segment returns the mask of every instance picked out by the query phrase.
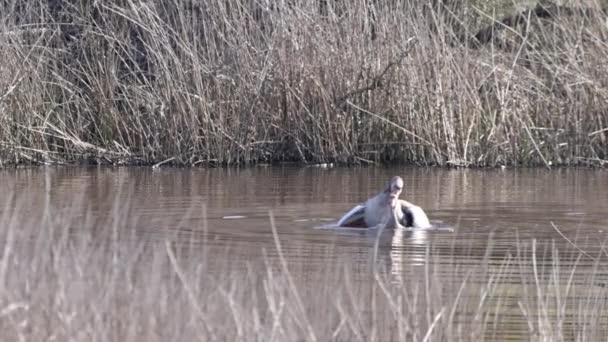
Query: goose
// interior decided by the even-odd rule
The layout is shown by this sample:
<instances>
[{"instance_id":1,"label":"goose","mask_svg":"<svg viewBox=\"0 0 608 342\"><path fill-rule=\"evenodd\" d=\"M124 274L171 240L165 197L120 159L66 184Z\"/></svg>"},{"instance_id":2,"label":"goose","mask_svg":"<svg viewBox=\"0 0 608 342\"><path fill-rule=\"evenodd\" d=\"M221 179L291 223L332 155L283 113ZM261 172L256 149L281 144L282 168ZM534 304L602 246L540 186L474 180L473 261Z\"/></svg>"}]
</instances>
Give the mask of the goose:
<instances>
[{"instance_id":1,"label":"goose","mask_svg":"<svg viewBox=\"0 0 608 342\"><path fill-rule=\"evenodd\" d=\"M384 223L385 228L409 227L416 228L430 228L431 225L427 216L423 209L416 205L398 198L404 187L404 182L402 178L398 176L394 176L389 180L388 184L384 190L368 200L364 203L357 205L349 211L338 221L337 225L341 227L375 227Z\"/></svg>"}]
</instances>

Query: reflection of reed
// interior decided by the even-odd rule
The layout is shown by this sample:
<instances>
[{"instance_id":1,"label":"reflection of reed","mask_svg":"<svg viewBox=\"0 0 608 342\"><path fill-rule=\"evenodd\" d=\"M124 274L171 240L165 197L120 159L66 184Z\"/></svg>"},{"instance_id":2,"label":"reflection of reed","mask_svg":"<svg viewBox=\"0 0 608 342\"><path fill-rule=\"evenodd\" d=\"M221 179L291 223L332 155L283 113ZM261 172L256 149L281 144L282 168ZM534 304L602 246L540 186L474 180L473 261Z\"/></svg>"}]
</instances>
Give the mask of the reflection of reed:
<instances>
[{"instance_id":1,"label":"reflection of reed","mask_svg":"<svg viewBox=\"0 0 608 342\"><path fill-rule=\"evenodd\" d=\"M376 168L346 169L293 168L289 167L268 168L258 167L246 169L164 170L153 172L148 168L111 169L97 168L52 168L24 170L17 172L5 170L0 175L0 191L9 189L40 195L40 190L50 186L53 201L62 201L76 193L85 192L98 203L106 202L117 192L119 187L133 187L136 196L141 198L160 197L204 198L212 207L227 207L237 205L257 205L261 202L269 208L294 203L332 203L351 204L363 201L384 186L386 179L392 175L401 175L405 181L405 187L402 197L413 201L429 211L455 210L472 205L483 206L483 210L492 210L493 203L509 203L560 204L590 208L596 208L606 200L604 193L592 190L608 188L608 179L603 171L564 169L548 172L544 170L447 170L420 168L402 168L382 169Z\"/></svg>"}]
</instances>

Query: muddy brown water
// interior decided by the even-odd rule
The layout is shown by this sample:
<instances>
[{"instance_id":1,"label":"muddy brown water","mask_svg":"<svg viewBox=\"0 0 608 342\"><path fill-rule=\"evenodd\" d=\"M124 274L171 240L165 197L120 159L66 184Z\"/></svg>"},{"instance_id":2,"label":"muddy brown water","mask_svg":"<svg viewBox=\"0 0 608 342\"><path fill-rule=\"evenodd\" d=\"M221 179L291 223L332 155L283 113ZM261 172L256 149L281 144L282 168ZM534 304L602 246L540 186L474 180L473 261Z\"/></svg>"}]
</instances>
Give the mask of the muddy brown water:
<instances>
[{"instance_id":1,"label":"muddy brown water","mask_svg":"<svg viewBox=\"0 0 608 342\"><path fill-rule=\"evenodd\" d=\"M415 277L416 266L423 268L428 255L446 264L445 273L453 272L455 264L463 268L487 257L498 262L516 253L519 243L532 241L549 242L562 250L580 254L581 250L593 257L600 254L608 236L608 172L604 170L578 169L523 169L455 170L403 167L381 168L257 167L239 169L191 169L167 168L154 171L150 168L84 168L61 167L0 171L0 210L6 211L19 205L23 216L49 205L69 215L99 222L99 230L111 229L106 223L116 210L129 213L125 220L139 239L160 242L168 240L200 244L216 252L210 253L223 260L222 267L245 267L243 262L267 257L276 262L277 255L270 223L270 214L274 218L284 254L297 277L309 279L326 264L346 261L362 273L369 272L370 258L381 264L386 273L395 277ZM378 192L392 175L401 175L405 182L403 198L424 208L432 223L441 229L425 231L385 231L375 252L376 232L368 230L341 230L331 226L351 207ZM503 322L508 329L527 329L526 322ZM578 260L577 269L594 268L591 260ZM87 211L73 209L76 202ZM542 260L551 262L550 256Z\"/></svg>"}]
</instances>

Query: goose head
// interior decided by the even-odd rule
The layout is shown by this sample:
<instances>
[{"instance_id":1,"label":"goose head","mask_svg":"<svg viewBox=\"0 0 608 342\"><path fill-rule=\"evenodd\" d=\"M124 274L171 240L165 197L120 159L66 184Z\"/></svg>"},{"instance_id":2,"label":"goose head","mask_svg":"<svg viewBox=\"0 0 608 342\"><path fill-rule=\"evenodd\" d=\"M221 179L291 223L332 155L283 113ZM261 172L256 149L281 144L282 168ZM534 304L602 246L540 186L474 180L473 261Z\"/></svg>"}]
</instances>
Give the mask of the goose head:
<instances>
[{"instance_id":1,"label":"goose head","mask_svg":"<svg viewBox=\"0 0 608 342\"><path fill-rule=\"evenodd\" d=\"M390 180L384 192L388 203L394 208L397 204L401 193L403 189L404 183L402 178L398 176L393 176Z\"/></svg>"}]
</instances>

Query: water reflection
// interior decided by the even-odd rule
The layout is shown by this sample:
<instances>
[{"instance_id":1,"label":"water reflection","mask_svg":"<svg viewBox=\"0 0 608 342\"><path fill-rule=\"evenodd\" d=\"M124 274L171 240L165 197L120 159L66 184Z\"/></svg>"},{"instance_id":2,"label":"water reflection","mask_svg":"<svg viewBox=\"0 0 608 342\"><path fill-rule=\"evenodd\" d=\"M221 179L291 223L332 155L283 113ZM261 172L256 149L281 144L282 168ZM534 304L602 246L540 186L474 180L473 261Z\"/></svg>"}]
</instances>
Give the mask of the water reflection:
<instances>
[{"instance_id":1,"label":"water reflection","mask_svg":"<svg viewBox=\"0 0 608 342\"><path fill-rule=\"evenodd\" d=\"M393 273L402 274L402 269L403 265L418 266L423 266L425 259L425 250L427 245L430 241L428 238L429 231L423 229L413 230L399 228L394 230L391 247L391 269ZM408 252L408 258L404 259L406 252ZM408 251L406 251L406 247L410 247Z\"/></svg>"}]
</instances>

